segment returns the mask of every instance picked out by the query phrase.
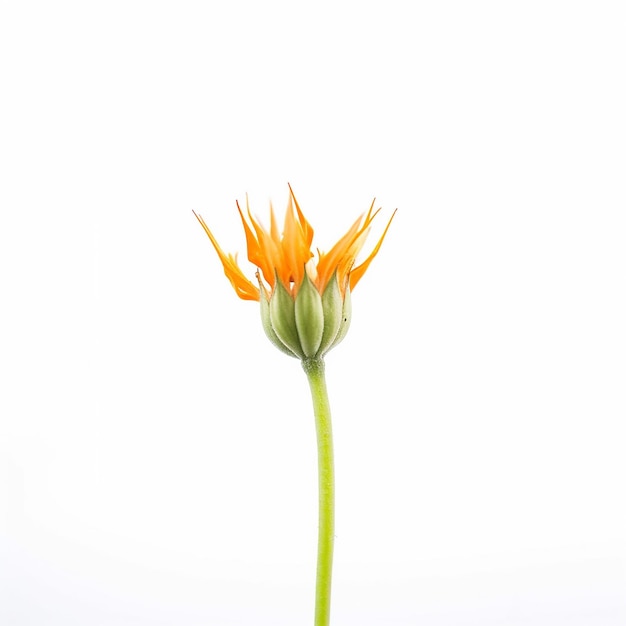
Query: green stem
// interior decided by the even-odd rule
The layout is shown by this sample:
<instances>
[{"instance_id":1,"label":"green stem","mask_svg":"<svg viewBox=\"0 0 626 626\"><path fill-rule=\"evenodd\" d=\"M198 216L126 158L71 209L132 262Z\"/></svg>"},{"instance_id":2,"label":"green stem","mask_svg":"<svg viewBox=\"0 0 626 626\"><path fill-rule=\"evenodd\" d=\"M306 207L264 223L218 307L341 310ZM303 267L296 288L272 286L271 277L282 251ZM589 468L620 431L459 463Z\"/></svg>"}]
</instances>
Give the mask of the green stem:
<instances>
[{"instance_id":1,"label":"green stem","mask_svg":"<svg viewBox=\"0 0 626 626\"><path fill-rule=\"evenodd\" d=\"M318 545L316 581L315 626L329 626L330 610L334 533L334 470L331 414L324 372L324 362L321 358L317 359L305 359L302 364L308 379L312 397L316 424L318 455L319 511Z\"/></svg>"}]
</instances>

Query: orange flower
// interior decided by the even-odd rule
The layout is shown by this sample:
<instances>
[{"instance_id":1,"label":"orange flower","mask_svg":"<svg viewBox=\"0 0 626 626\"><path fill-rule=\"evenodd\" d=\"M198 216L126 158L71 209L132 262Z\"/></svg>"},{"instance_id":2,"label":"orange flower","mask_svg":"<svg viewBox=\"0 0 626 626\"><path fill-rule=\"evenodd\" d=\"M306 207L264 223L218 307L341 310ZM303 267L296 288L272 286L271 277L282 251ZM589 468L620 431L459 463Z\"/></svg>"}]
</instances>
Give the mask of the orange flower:
<instances>
[{"instance_id":1,"label":"orange flower","mask_svg":"<svg viewBox=\"0 0 626 626\"><path fill-rule=\"evenodd\" d=\"M392 216L377 244L369 255L360 265L353 267L356 258L364 244L373 220L380 210L373 212L374 201L366 215L360 216L344 236L326 253L318 251L318 262L314 266L309 261L314 255L311 249L314 231L304 216L290 186L290 194L282 236L279 232L273 208L270 206L270 230L265 229L253 216L247 204L246 209L248 222L237 201L237 205L245 233L249 261L259 268L271 292L275 287L276 276L294 298L304 277L305 266L319 293L323 293L332 275L337 272L338 282L343 295L348 284L352 291L378 252L392 220ZM247 278L239 266L236 255L224 253L203 218L194 212L212 243L223 265L225 274L241 299L260 301L260 289Z\"/></svg>"},{"instance_id":2,"label":"orange flower","mask_svg":"<svg viewBox=\"0 0 626 626\"><path fill-rule=\"evenodd\" d=\"M247 278L239 266L236 255L225 253L201 216L194 213L207 234L223 265L225 273L240 299L261 301L263 323L269 338L280 348L292 355L301 358L320 357L343 338L348 324L349 293L357 284L378 252L393 218L389 220L382 235L366 259L355 268L355 261L365 242L373 221L379 210L373 211L374 201L366 214L359 217L343 237L327 252L317 251L317 262L311 249L314 231L304 216L290 186L290 195L282 235L279 231L273 209L270 205L270 229L264 228L253 216L247 204L245 214L237 203L246 238L248 258L251 263L257 266L257 286ZM341 330L339 318L343 318L345 329ZM338 292L335 299L334 290Z\"/></svg>"}]
</instances>

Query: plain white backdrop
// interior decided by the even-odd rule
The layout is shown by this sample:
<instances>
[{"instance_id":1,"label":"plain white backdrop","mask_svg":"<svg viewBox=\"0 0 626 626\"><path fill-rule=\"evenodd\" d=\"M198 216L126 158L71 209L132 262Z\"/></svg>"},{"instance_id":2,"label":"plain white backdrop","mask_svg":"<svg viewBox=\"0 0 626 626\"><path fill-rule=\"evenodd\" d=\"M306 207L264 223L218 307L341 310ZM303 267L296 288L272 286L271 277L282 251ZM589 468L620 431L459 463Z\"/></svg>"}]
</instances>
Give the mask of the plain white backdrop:
<instances>
[{"instance_id":1,"label":"plain white backdrop","mask_svg":"<svg viewBox=\"0 0 626 626\"><path fill-rule=\"evenodd\" d=\"M263 336L256 304L237 299L191 210L202 214L227 251L237 252L251 275L234 201L248 194L254 213L266 220L270 199L282 215L290 182L323 250L329 248L374 198L382 210L371 244L395 207L399 210L381 252L354 293L353 325L345 341L327 356L327 374L334 416L338 494L333 626L622 626L626 623L625 386L626 362L626 115L624 9L622 2L244 2L1 2L0 9L0 386L0 623L7 626L177 626L290 625L312 623L316 530L315 434L306 381L298 363L278 352Z\"/></svg>"}]
</instances>

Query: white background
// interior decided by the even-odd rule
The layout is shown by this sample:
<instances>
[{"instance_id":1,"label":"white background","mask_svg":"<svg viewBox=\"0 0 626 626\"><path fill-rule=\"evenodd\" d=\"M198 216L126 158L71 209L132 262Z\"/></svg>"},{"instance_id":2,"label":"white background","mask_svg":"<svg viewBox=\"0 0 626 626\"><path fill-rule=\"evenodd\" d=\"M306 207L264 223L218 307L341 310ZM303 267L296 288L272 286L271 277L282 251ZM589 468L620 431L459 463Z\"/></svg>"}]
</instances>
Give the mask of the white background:
<instances>
[{"instance_id":1,"label":"white background","mask_svg":"<svg viewBox=\"0 0 626 626\"><path fill-rule=\"evenodd\" d=\"M622 2L338 2L2 2L0 13L0 292L0 623L7 626L295 625L312 623L316 530L315 436L306 381L298 363L280 353L263 337L256 304L237 299L191 209L201 212L227 251L237 252L251 277L234 200L249 196L253 211L266 220L270 198L281 215L290 181L322 248L327 250L374 198L383 209L370 243L395 208L399 210L379 256L355 291L350 335L326 360L336 439L338 494L333 626L614 626L626 624L625 387L626 25Z\"/></svg>"}]
</instances>

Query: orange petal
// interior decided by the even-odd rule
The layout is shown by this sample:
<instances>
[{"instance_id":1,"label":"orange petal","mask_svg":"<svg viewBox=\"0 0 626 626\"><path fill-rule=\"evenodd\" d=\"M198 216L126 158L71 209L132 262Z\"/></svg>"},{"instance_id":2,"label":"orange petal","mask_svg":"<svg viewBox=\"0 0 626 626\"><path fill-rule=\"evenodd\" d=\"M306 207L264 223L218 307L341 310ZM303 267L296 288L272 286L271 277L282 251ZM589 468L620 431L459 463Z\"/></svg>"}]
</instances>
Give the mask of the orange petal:
<instances>
[{"instance_id":1,"label":"orange petal","mask_svg":"<svg viewBox=\"0 0 626 626\"><path fill-rule=\"evenodd\" d=\"M377 254L380 248L397 210L397 208L392 215L384 231L376 245L365 261L355 268L351 270L349 275L350 283L350 289L352 290L356 285L364 274L371 262Z\"/></svg>"},{"instance_id":2,"label":"orange petal","mask_svg":"<svg viewBox=\"0 0 626 626\"><path fill-rule=\"evenodd\" d=\"M314 230L305 218L301 210L298 202L292 189L290 185L288 184L291 196L295 205L298 216L299 223L302 230L303 236L307 246L310 250L314 234Z\"/></svg>"},{"instance_id":3,"label":"orange petal","mask_svg":"<svg viewBox=\"0 0 626 626\"><path fill-rule=\"evenodd\" d=\"M323 292L325 287L337 268L339 263L350 247L356 236L358 236L360 225L364 216L360 216L353 224L346 234L334 245L328 253L320 253L317 268L317 277L316 284L320 292ZM340 279L340 287L342 282Z\"/></svg>"},{"instance_id":4,"label":"orange petal","mask_svg":"<svg viewBox=\"0 0 626 626\"><path fill-rule=\"evenodd\" d=\"M259 289L250 281L245 276L239 267L237 261L236 256L225 254L203 219L203 218L194 212L194 214L202 226L208 236L222 263L225 274L239 297L245 300L259 300Z\"/></svg>"},{"instance_id":5,"label":"orange petal","mask_svg":"<svg viewBox=\"0 0 626 626\"><path fill-rule=\"evenodd\" d=\"M248 217L253 226L256 237L252 236L256 245L254 258L250 257L250 248L249 251L249 257L250 261L260 268L263 275L268 284L273 288L275 281L275 268L280 265L280 251L279 242L275 241L271 233L268 233L265 229L253 216L248 205L247 209ZM272 209L271 212L272 231L275 231L275 218Z\"/></svg>"},{"instance_id":6,"label":"orange petal","mask_svg":"<svg viewBox=\"0 0 626 626\"><path fill-rule=\"evenodd\" d=\"M305 265L313 255L307 242L307 233L301 222L296 219L293 206L292 197L290 196L285 217L284 229L281 243L282 263L282 273L288 282L284 285L288 290L291 287L290 283L293 283L292 295L295 296L298 288L304 277Z\"/></svg>"}]
</instances>

